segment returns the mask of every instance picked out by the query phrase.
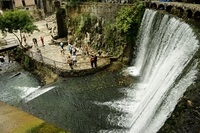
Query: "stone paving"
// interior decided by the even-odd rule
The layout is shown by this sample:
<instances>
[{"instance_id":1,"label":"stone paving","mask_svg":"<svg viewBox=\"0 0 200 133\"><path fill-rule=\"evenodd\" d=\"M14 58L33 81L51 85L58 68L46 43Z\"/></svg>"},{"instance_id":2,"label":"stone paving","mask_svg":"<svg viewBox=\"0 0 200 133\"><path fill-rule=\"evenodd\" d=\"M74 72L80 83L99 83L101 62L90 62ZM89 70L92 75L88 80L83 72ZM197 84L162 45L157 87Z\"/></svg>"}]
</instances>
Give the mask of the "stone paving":
<instances>
[{"instance_id":1,"label":"stone paving","mask_svg":"<svg viewBox=\"0 0 200 133\"><path fill-rule=\"evenodd\" d=\"M40 31L34 31L33 34L27 35L26 36L26 41L29 46L32 46L32 48L30 48L28 52L30 55L31 56L37 60L42 60L46 63L57 67L66 70L71 70L68 64L67 63L67 57L70 55L68 51L68 45L64 46L64 55L61 54L61 48L59 44L52 44L52 36L51 38L52 33L49 32L51 31L47 29L45 20L43 20L41 21L35 22L35 23ZM91 67L90 60L90 56L83 56L81 50L78 50L77 55L77 66L74 66L74 70L79 70L90 69ZM100 56L102 57L98 57L97 65L99 66L103 66L109 64L110 62L109 58L104 57ZM32 40L34 38L36 38L38 43L38 47L35 47ZM89 53L92 54L96 54L97 52L91 48L89 46ZM41 35L44 39L44 43L46 45L44 46L43 47L40 39ZM49 27L54 27L52 26L56 24L52 22L48 22ZM37 48L38 49L41 51L41 55L37 52ZM5 39L8 38L13 37L11 34L10 35L5 38ZM40 58L39 55L43 57L42 58L43 59L38 59ZM23 45L25 44L23 41Z\"/></svg>"},{"instance_id":2,"label":"stone paving","mask_svg":"<svg viewBox=\"0 0 200 133\"><path fill-rule=\"evenodd\" d=\"M53 65L57 65L55 66L64 69L70 69L69 65L67 63L67 58L70 54L68 50L68 45L64 46L64 54L65 55L61 54L61 48L59 44L56 44L52 45L52 40L51 33L47 29L46 25L46 21L40 21L36 23L35 23L38 27L40 31L38 33L37 31L33 33L30 37L27 38L28 45L29 45L33 46L30 50L30 51L37 52L37 48L33 45L32 38L36 38L38 41L38 47L41 51L41 53L43 57L44 62ZM90 60L90 56L83 56L81 50L79 49L77 53L77 66L74 66L74 69L78 70L82 70L91 68ZM110 61L108 58L101 58L99 57L97 62L98 66L102 66L107 64L111 62ZM45 46L42 46L40 39L41 36L45 37L44 38ZM89 53L96 54L96 51L90 48L89 49ZM49 26L53 26L53 23L48 23Z\"/></svg>"}]
</instances>

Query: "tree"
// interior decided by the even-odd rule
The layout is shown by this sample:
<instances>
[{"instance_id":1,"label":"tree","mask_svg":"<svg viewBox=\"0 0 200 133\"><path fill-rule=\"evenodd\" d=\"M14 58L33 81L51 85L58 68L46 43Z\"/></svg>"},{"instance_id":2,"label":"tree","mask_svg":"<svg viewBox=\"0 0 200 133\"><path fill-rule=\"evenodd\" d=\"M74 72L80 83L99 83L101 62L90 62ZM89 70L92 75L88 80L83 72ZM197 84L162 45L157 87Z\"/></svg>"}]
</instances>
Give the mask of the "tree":
<instances>
[{"instance_id":1,"label":"tree","mask_svg":"<svg viewBox=\"0 0 200 133\"><path fill-rule=\"evenodd\" d=\"M0 29L2 32L3 33L7 33L7 32L11 33L15 35L19 42L21 47L23 47L22 42L22 33L31 33L35 30L39 30L36 28L38 27L33 24L33 21L29 15L27 11L17 10L12 10L14 11L8 10L1 15L0 16ZM15 33L18 33L19 31L19 36Z\"/></svg>"}]
</instances>

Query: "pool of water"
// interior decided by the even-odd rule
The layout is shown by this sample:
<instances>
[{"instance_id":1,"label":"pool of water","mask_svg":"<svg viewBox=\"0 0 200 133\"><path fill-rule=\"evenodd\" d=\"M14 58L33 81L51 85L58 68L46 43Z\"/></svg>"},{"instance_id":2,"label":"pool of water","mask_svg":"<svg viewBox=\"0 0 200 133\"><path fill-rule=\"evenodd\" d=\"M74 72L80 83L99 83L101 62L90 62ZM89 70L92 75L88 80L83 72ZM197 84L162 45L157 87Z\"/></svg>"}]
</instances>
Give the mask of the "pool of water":
<instances>
[{"instance_id":1,"label":"pool of water","mask_svg":"<svg viewBox=\"0 0 200 133\"><path fill-rule=\"evenodd\" d=\"M11 105L18 106L21 100L31 93L40 88L41 84L40 82L35 76L24 70L15 62L11 63L5 62L0 64L0 70L1 68L0 75L0 100L7 103Z\"/></svg>"},{"instance_id":2,"label":"pool of water","mask_svg":"<svg viewBox=\"0 0 200 133\"><path fill-rule=\"evenodd\" d=\"M125 95L119 90L125 85L121 85L122 76L117 72L115 73L107 71L101 72L88 76L80 77L76 77L60 78L57 82L47 85L41 87L40 81L33 75L24 70L17 67L15 67L11 70L8 70L0 75L0 100L17 107L46 121L73 133L95 133L104 130L123 128L111 124L108 119L109 114L121 115L121 113L113 108L97 103L103 103L109 101L114 101L123 97Z\"/></svg>"}]
</instances>

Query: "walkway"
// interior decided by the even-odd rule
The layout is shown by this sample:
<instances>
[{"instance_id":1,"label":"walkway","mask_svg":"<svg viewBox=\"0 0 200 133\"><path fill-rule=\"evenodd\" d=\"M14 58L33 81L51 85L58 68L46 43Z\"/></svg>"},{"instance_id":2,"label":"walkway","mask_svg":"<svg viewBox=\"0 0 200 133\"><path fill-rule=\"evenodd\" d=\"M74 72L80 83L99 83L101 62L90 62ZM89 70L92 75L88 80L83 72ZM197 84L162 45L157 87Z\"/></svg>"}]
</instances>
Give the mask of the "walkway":
<instances>
[{"instance_id":1,"label":"walkway","mask_svg":"<svg viewBox=\"0 0 200 133\"><path fill-rule=\"evenodd\" d=\"M46 26L46 22L44 19L43 21L39 21L35 23L40 31L36 31L32 34L28 35L26 35L27 44L33 47L26 53L30 56L35 59L41 62L43 62L52 66L55 67L65 70L71 70L68 64L67 63L67 57L70 55L68 51L68 46L64 46L65 51L64 53L66 54L62 55L61 52L61 47L57 44L58 45L54 44L52 46L52 39L51 35L50 30L47 30ZM81 50L80 49L77 53L77 66L74 66L74 70L86 70L91 69L90 58L90 56L82 56ZM105 57L98 57L98 62L97 60L98 67L102 67L110 64L110 62L109 58L104 56ZM33 40L31 39L36 38L38 43L38 47L33 46ZM42 46L40 39L41 35L44 39L44 42L45 46ZM89 53L92 54L96 53L96 51L91 48L89 48ZM56 23L50 22L48 23L49 27L53 27L55 24ZM5 39L13 38L14 36L11 34L9 34ZM41 55L37 52L37 48L41 51ZM42 55L42 60L41 58Z\"/></svg>"}]
</instances>

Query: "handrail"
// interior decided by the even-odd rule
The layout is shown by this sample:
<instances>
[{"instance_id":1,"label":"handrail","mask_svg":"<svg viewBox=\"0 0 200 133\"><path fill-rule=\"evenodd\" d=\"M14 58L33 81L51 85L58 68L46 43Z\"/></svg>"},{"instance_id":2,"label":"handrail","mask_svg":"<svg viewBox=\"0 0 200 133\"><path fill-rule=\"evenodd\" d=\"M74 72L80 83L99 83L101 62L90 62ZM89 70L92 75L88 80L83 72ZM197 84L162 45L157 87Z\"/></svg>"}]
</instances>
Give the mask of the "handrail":
<instances>
[{"instance_id":1,"label":"handrail","mask_svg":"<svg viewBox=\"0 0 200 133\"><path fill-rule=\"evenodd\" d=\"M62 69L66 70L70 70L70 68L67 62L67 59L65 59L62 61L58 61L48 58L44 56L40 53L31 51L30 50L26 52L27 55L33 59L39 62L47 64L53 66L53 67ZM85 61L83 62L79 62L75 63L78 65L79 64L88 64L86 65L90 66L90 61ZM103 59L101 58L97 59L99 60Z\"/></svg>"}]
</instances>

